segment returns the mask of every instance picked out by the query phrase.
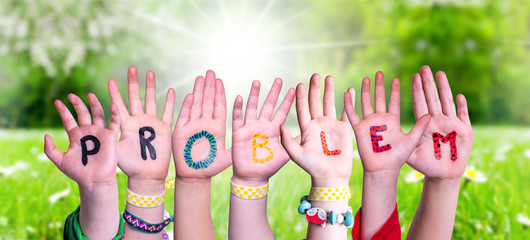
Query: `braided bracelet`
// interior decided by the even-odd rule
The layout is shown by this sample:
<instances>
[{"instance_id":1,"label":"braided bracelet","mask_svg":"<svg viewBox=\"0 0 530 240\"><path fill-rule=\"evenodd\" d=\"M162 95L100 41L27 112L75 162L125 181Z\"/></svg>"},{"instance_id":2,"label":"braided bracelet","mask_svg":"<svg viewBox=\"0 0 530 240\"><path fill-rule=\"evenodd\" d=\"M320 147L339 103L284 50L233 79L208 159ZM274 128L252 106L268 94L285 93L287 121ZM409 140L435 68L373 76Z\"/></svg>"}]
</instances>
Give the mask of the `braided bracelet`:
<instances>
[{"instance_id":1,"label":"braided bracelet","mask_svg":"<svg viewBox=\"0 0 530 240\"><path fill-rule=\"evenodd\" d=\"M319 208L312 208L312 206L307 195L301 198L299 207L298 208L298 213L307 215L305 221L320 225L325 228L326 222L329 222L332 226L336 223L340 224L344 224L348 228L353 226L353 217L352 210L350 206L348 206L347 211L344 215L337 214L332 210L328 215L323 209Z\"/></svg>"},{"instance_id":2,"label":"braided bracelet","mask_svg":"<svg viewBox=\"0 0 530 240\"><path fill-rule=\"evenodd\" d=\"M157 224L151 224L143 220L132 214L131 214L126 208L123 214L123 217L126 223L132 228L136 230L141 232L153 234L161 232L165 226L174 221L174 216L167 218L162 222Z\"/></svg>"},{"instance_id":3,"label":"braided bracelet","mask_svg":"<svg viewBox=\"0 0 530 240\"><path fill-rule=\"evenodd\" d=\"M162 194L154 196L146 196L138 194L133 192L129 189L127 187L127 193L126 198L128 203L132 204L133 206L150 208L148 207L157 207L165 203L166 192L164 191ZM174 185L174 181L166 181L165 184L165 190L169 189L174 188L175 184Z\"/></svg>"}]
</instances>

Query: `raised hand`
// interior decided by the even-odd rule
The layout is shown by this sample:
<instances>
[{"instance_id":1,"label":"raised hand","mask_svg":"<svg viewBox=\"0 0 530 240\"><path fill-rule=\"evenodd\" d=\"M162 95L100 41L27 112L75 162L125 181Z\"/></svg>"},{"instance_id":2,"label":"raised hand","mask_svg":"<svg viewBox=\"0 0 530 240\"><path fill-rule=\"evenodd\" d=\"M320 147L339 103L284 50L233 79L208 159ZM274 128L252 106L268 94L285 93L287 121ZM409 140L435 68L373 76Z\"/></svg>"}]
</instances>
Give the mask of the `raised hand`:
<instances>
[{"instance_id":1,"label":"raised hand","mask_svg":"<svg viewBox=\"0 0 530 240\"><path fill-rule=\"evenodd\" d=\"M134 181L146 181L164 182L167 176L171 154L171 128L175 97L175 92L171 87L167 93L165 106L160 120L157 116L156 97L156 82L154 73L150 71L146 73L145 111L140 98L138 73L136 67L130 67L128 71L128 93L130 112L130 116L114 80L110 80L108 86L112 103L116 104L120 111L121 125L121 133L120 140L118 144L118 165L129 178L129 182Z\"/></svg>"},{"instance_id":2,"label":"raised hand","mask_svg":"<svg viewBox=\"0 0 530 240\"><path fill-rule=\"evenodd\" d=\"M201 179L213 177L231 165L231 152L225 148L226 130L226 99L224 87L221 79L215 78L215 73L209 69L206 74L206 78L200 76L196 78L193 94L188 94L185 99L178 118L172 138L173 146L173 152L177 176L181 178L197 178Z\"/></svg>"},{"instance_id":3,"label":"raised hand","mask_svg":"<svg viewBox=\"0 0 530 240\"><path fill-rule=\"evenodd\" d=\"M412 88L414 112L416 120L429 113L432 117L419 142L418 146L407 161L410 166L422 173L428 178L441 179L459 179L465 171L467 163L470 154L473 138L473 133L468 113L466 99L462 94L458 95L456 99L458 106L458 116L457 116L454 102L448 80L444 72L440 71L436 75L440 97L438 94L432 72L428 66L422 66L420 73L413 74L412 81Z\"/></svg>"},{"instance_id":4,"label":"raised hand","mask_svg":"<svg viewBox=\"0 0 530 240\"><path fill-rule=\"evenodd\" d=\"M68 97L78 115L79 126L66 106L59 100L55 100L55 106L60 115L69 139L69 147L66 153L57 148L49 135L45 135L45 142L44 151L49 158L63 173L82 186L90 187L95 184L102 183L115 183L116 161L116 140L118 133L120 121L119 116L119 110L115 105L111 105L111 121L107 129L105 129L105 120L103 110L97 98L94 94L89 94L88 99L94 116L92 121L89 112L83 101L77 96L69 93Z\"/></svg>"},{"instance_id":5,"label":"raised hand","mask_svg":"<svg viewBox=\"0 0 530 240\"><path fill-rule=\"evenodd\" d=\"M296 90L296 102L297 114L301 135L301 141L293 140L287 126L281 125L281 141L286 150L293 161L311 175L312 187L337 188L343 188L348 187L352 170L353 150L353 140L351 128L348 123L346 115L343 110L341 120L337 120L336 115L334 96L334 79L330 76L326 77L323 104L323 109L320 99L320 78L319 74L313 74L310 81L309 100L307 100L304 85L299 83ZM329 225L325 228L311 222L308 226L307 239L346 239L346 226L342 224ZM315 201L311 202L313 208L320 208L329 213L333 211L338 214L345 214L348 208L348 199L333 201Z\"/></svg>"},{"instance_id":6,"label":"raised hand","mask_svg":"<svg viewBox=\"0 0 530 240\"><path fill-rule=\"evenodd\" d=\"M214 229L210 207L211 185L211 178L224 170L231 165L231 152L225 148L226 128L226 99L224 87L221 79L216 79L214 71L208 70L205 78L201 76L196 78L193 93L186 96L178 118L172 138L174 158L177 176L175 183L175 212L174 239L215 239Z\"/></svg>"},{"instance_id":7,"label":"raised hand","mask_svg":"<svg viewBox=\"0 0 530 240\"><path fill-rule=\"evenodd\" d=\"M92 121L89 111L81 99L72 93L67 97L73 105L78 117L79 125L65 105L59 100L55 100L55 105L60 115L69 138L69 147L66 153L57 148L49 135L45 135L44 151L53 163L66 175L77 182L79 188L80 202L80 209L78 220L84 236L91 239L110 239L116 236L119 226L118 196L116 180L117 148L117 140L120 122L119 111L116 105L111 104L110 108L111 114L111 122L105 130L105 119L103 110L98 100L94 94L89 94L88 98L91 108L93 117Z\"/></svg>"},{"instance_id":8,"label":"raised hand","mask_svg":"<svg viewBox=\"0 0 530 240\"><path fill-rule=\"evenodd\" d=\"M341 121L337 120L334 99L334 79L330 76L326 77L325 81L324 98L324 105L323 109L320 99L320 75L314 74L310 79L309 100L307 100L304 84L298 84L296 91L296 101L297 115L301 133L301 141L297 141L291 137L291 134L286 126L281 126L282 139L282 143L293 161L311 175L314 186L324 187L327 185L334 187L341 186L347 186L351 175L353 154L352 136L351 127L348 125L347 118L343 111Z\"/></svg>"},{"instance_id":9,"label":"raised hand","mask_svg":"<svg viewBox=\"0 0 530 240\"><path fill-rule=\"evenodd\" d=\"M397 78L392 81L392 85L388 110L386 110L386 101L384 85L384 76L382 72L377 72L375 80L375 112L371 102L370 83L370 78L363 78L361 97L363 120L359 118L354 109L355 93L352 87L344 94L345 110L355 133L360 156L363 164L363 186L361 224L360 233L353 234L361 234L360 239L370 239L383 225L396 207L397 182L400 170L416 147L420 137L429 122L430 115L422 117L407 135L402 132L400 121L400 83Z\"/></svg>"},{"instance_id":10,"label":"raised hand","mask_svg":"<svg viewBox=\"0 0 530 240\"><path fill-rule=\"evenodd\" d=\"M353 88L349 88L344 96L345 110L355 133L358 149L363 165L364 171L368 173L391 171L399 173L402 166L407 160L416 147L419 140L429 121L430 116L426 115L421 118L408 134L403 133L400 122L400 84L399 79L395 78L392 82L388 112L386 109L384 81L384 76L382 72L377 72L375 80L375 112L371 102L370 83L370 78L364 78L362 83L361 98L363 120L360 120L354 109L355 96L355 92Z\"/></svg>"},{"instance_id":11,"label":"raised hand","mask_svg":"<svg viewBox=\"0 0 530 240\"><path fill-rule=\"evenodd\" d=\"M233 178L243 181L248 180L266 183L270 177L276 173L289 159L289 155L280 144L279 140L280 132L280 125L284 123L295 96L295 89L290 89L273 117L275 107L282 87L282 80L278 78L275 80L258 117L257 114L257 109L260 87L260 81L253 81L246 109L245 117L243 119L243 100L241 96L237 96L235 100L233 114L232 157L233 157L234 173Z\"/></svg>"},{"instance_id":12,"label":"raised hand","mask_svg":"<svg viewBox=\"0 0 530 240\"><path fill-rule=\"evenodd\" d=\"M278 78L274 82L258 117L257 108L259 98L260 82L254 81L251 88L244 118L242 109L243 101L242 96L236 96L233 112L232 154L233 158L233 170L232 183L247 187L260 187L268 184L269 178L273 175L289 160L289 155L279 143L280 125L284 123L294 99L294 89L290 89L274 115L274 111L282 86L282 80ZM231 194L230 201L229 228L229 238L234 240L243 239L274 239L267 216L267 195L257 199L247 199Z\"/></svg>"},{"instance_id":13,"label":"raised hand","mask_svg":"<svg viewBox=\"0 0 530 240\"><path fill-rule=\"evenodd\" d=\"M450 239L452 235L459 193L460 179L465 171L472 145L473 134L465 97L461 94L457 96L458 111L456 110L448 80L444 72L440 71L436 75L437 82L440 95L439 96L431 70L428 66L423 66L420 71L412 76L412 92L415 117L419 118L427 114L433 116L421 138L418 146L407 161L410 166L425 175L423 190L419 205L408 233L407 239Z\"/></svg>"}]
</instances>

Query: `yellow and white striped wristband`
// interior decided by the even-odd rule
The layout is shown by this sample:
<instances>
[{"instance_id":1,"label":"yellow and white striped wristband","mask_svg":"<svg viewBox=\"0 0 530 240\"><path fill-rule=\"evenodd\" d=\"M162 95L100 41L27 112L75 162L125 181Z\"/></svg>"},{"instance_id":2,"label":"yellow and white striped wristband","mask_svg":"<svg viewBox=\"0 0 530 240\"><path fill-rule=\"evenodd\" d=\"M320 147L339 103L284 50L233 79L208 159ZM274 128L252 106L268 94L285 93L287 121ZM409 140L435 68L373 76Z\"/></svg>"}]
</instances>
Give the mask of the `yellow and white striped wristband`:
<instances>
[{"instance_id":1,"label":"yellow and white striped wristband","mask_svg":"<svg viewBox=\"0 0 530 240\"><path fill-rule=\"evenodd\" d=\"M350 199L351 195L350 194L350 190L349 185L348 187L330 188L312 187L309 194L308 198L309 200L322 201L333 201L346 200Z\"/></svg>"},{"instance_id":2,"label":"yellow and white striped wristband","mask_svg":"<svg viewBox=\"0 0 530 240\"><path fill-rule=\"evenodd\" d=\"M165 203L166 192L156 196L144 196L133 192L127 188L127 197L126 195L127 202L135 206L148 208L151 207L156 207L161 205ZM174 185L174 181L166 181L165 188L168 189L174 188L175 184Z\"/></svg>"},{"instance_id":3,"label":"yellow and white striped wristband","mask_svg":"<svg viewBox=\"0 0 530 240\"><path fill-rule=\"evenodd\" d=\"M245 199L259 199L264 197L267 196L269 188L269 182L265 185L257 187L250 187L238 185L234 183L231 180L231 193L240 198Z\"/></svg>"}]
</instances>

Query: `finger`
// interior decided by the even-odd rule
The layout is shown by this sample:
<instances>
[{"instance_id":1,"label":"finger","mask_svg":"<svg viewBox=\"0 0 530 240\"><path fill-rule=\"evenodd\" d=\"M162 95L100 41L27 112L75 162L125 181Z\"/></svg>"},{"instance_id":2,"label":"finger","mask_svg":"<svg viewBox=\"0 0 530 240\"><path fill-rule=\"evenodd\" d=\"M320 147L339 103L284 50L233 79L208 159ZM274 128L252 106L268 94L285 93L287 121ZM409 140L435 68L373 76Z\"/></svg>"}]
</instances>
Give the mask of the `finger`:
<instances>
[{"instance_id":1,"label":"finger","mask_svg":"<svg viewBox=\"0 0 530 240\"><path fill-rule=\"evenodd\" d=\"M115 80L111 79L108 83L108 87L109 93L111 100L112 103L116 104L120 112L120 115L123 121L124 118L129 116L128 111L124 103Z\"/></svg>"},{"instance_id":2,"label":"finger","mask_svg":"<svg viewBox=\"0 0 530 240\"><path fill-rule=\"evenodd\" d=\"M424 115L429 113L422 84L421 78L420 74L416 73L415 73L412 78L412 88L413 108L416 122L420 117Z\"/></svg>"},{"instance_id":3,"label":"finger","mask_svg":"<svg viewBox=\"0 0 530 240\"><path fill-rule=\"evenodd\" d=\"M260 120L270 120L273 114L281 89L282 85L282 81L280 78L276 78L262 107L259 117Z\"/></svg>"},{"instance_id":4,"label":"finger","mask_svg":"<svg viewBox=\"0 0 530 240\"><path fill-rule=\"evenodd\" d=\"M311 118L314 119L323 115L322 107L320 97L320 77L317 73L313 74L310 80L309 97L309 107Z\"/></svg>"},{"instance_id":5,"label":"finger","mask_svg":"<svg viewBox=\"0 0 530 240\"><path fill-rule=\"evenodd\" d=\"M422 83L423 88L429 112L431 115L435 115L442 114L440 101L433 76L431 70L428 66L427 67L426 65L421 68L420 72Z\"/></svg>"},{"instance_id":6,"label":"finger","mask_svg":"<svg viewBox=\"0 0 530 240\"><path fill-rule=\"evenodd\" d=\"M260 83L260 82L256 80L257 81L253 81L248 99L246 107L245 116L245 124L249 121L256 120L257 118L257 108L259 99Z\"/></svg>"},{"instance_id":7,"label":"finger","mask_svg":"<svg viewBox=\"0 0 530 240\"><path fill-rule=\"evenodd\" d=\"M62 120L66 132L68 132L73 129L73 128L78 127L77 123L72 115L68 109L61 100L56 100L54 103L55 106Z\"/></svg>"},{"instance_id":8,"label":"finger","mask_svg":"<svg viewBox=\"0 0 530 240\"><path fill-rule=\"evenodd\" d=\"M195 81L193 93L193 103L191 107L190 116L190 120L197 119L201 118L202 110L203 93L204 89L205 81L204 77L200 76L198 76Z\"/></svg>"},{"instance_id":9,"label":"finger","mask_svg":"<svg viewBox=\"0 0 530 240\"><path fill-rule=\"evenodd\" d=\"M456 99L457 100L458 108L458 118L469 125L471 125L471 124L468 112L467 102L465 96L461 94L459 94Z\"/></svg>"},{"instance_id":10,"label":"finger","mask_svg":"<svg viewBox=\"0 0 530 240\"><path fill-rule=\"evenodd\" d=\"M355 89L350 87L346 93L344 95L344 110L350 123L352 127L356 126L360 121L360 119L356 112L354 107L355 105Z\"/></svg>"},{"instance_id":11,"label":"finger","mask_svg":"<svg viewBox=\"0 0 530 240\"><path fill-rule=\"evenodd\" d=\"M111 118L110 122L108 126L108 130L111 130L117 137L120 128L120 124L121 118L120 120L120 115L119 108L114 104L112 102L110 106Z\"/></svg>"},{"instance_id":12,"label":"finger","mask_svg":"<svg viewBox=\"0 0 530 240\"><path fill-rule=\"evenodd\" d=\"M421 117L416 123L408 134L407 133L408 137L415 147L418 143L421 137L428 125L430 121L431 117L431 115L427 114Z\"/></svg>"},{"instance_id":13,"label":"finger","mask_svg":"<svg viewBox=\"0 0 530 240\"><path fill-rule=\"evenodd\" d=\"M102 128L105 128L106 123L104 115L104 112L100 103L96 96L92 93L91 93L87 96L91 109L91 110L93 117L93 124Z\"/></svg>"},{"instance_id":14,"label":"finger","mask_svg":"<svg viewBox=\"0 0 530 240\"><path fill-rule=\"evenodd\" d=\"M180 127L184 126L188 121L189 123L190 117L191 109L194 102L194 95L192 94L187 94L184 100L176 123L176 127Z\"/></svg>"},{"instance_id":15,"label":"finger","mask_svg":"<svg viewBox=\"0 0 530 240\"><path fill-rule=\"evenodd\" d=\"M233 130L231 131L234 131L244 126L243 112L242 110L243 104L243 100L241 96L239 94L234 101L233 113L233 117L232 126Z\"/></svg>"},{"instance_id":16,"label":"finger","mask_svg":"<svg viewBox=\"0 0 530 240\"><path fill-rule=\"evenodd\" d=\"M366 77L365 77L362 82L361 93L361 103L363 118L364 119L369 115L373 113L373 110L371 102L370 86L371 82L370 83L370 78Z\"/></svg>"},{"instance_id":17,"label":"finger","mask_svg":"<svg viewBox=\"0 0 530 240\"><path fill-rule=\"evenodd\" d=\"M335 100L334 91L334 80L332 76L327 76L325 79L325 86L323 99L324 115L325 116L336 118Z\"/></svg>"},{"instance_id":18,"label":"finger","mask_svg":"<svg viewBox=\"0 0 530 240\"><path fill-rule=\"evenodd\" d=\"M169 88L167 92L165 105L164 108L161 119L165 122L169 124L172 124L174 112L175 98L175 91L173 88Z\"/></svg>"},{"instance_id":19,"label":"finger","mask_svg":"<svg viewBox=\"0 0 530 240\"><path fill-rule=\"evenodd\" d=\"M285 121L288 115L293 102L295 97L295 90L294 88L290 88L287 93L282 102L278 108L272 120L272 121L277 123L280 124L284 124Z\"/></svg>"},{"instance_id":20,"label":"finger","mask_svg":"<svg viewBox=\"0 0 530 240\"><path fill-rule=\"evenodd\" d=\"M44 151L48 158L60 169L60 168L64 154L59 148L57 148L51 136L47 134L45 134L44 139Z\"/></svg>"},{"instance_id":21,"label":"finger","mask_svg":"<svg viewBox=\"0 0 530 240\"><path fill-rule=\"evenodd\" d=\"M216 84L215 89L216 87L215 100L215 104L213 118L216 119L222 119L226 121L227 109L226 97L225 90L223 83L221 79L216 79Z\"/></svg>"},{"instance_id":22,"label":"finger","mask_svg":"<svg viewBox=\"0 0 530 240\"><path fill-rule=\"evenodd\" d=\"M289 130L285 125L281 125L280 127L281 135L281 142L286 151L292 160L296 162L297 163L299 163L301 157L300 157L302 153L302 148L299 144L299 140L297 143L297 140L293 139Z\"/></svg>"},{"instance_id":23,"label":"finger","mask_svg":"<svg viewBox=\"0 0 530 240\"><path fill-rule=\"evenodd\" d=\"M148 71L146 75L146 80L145 101L145 113L149 115L157 117L156 98L156 78L154 72L150 71Z\"/></svg>"},{"instance_id":24,"label":"finger","mask_svg":"<svg viewBox=\"0 0 530 240\"><path fill-rule=\"evenodd\" d=\"M340 121L344 122L348 122L348 119L345 108L343 106L343 112L342 110Z\"/></svg>"},{"instance_id":25,"label":"finger","mask_svg":"<svg viewBox=\"0 0 530 240\"><path fill-rule=\"evenodd\" d=\"M378 113L386 113L386 104L385 87L384 74L380 71L379 70L376 74L375 81L374 99L375 105L375 112Z\"/></svg>"},{"instance_id":26,"label":"finger","mask_svg":"<svg viewBox=\"0 0 530 240\"><path fill-rule=\"evenodd\" d=\"M76 112L78 116L79 125L82 126L87 126L92 124L90 123L92 123L90 114L84 102L76 95L71 93L68 96L69 101L73 104L74 109Z\"/></svg>"},{"instance_id":27,"label":"finger","mask_svg":"<svg viewBox=\"0 0 530 240\"><path fill-rule=\"evenodd\" d=\"M131 66L128 71L128 93L129 105L131 113L131 115L135 115L143 113L143 108L140 97L139 92L139 86L138 73L136 68L137 67Z\"/></svg>"},{"instance_id":28,"label":"finger","mask_svg":"<svg viewBox=\"0 0 530 240\"><path fill-rule=\"evenodd\" d=\"M436 75L436 78L440 94L440 97L443 113L448 116L456 116L455 104L454 103L453 97L449 83L446 75L443 71L439 71Z\"/></svg>"},{"instance_id":29,"label":"finger","mask_svg":"<svg viewBox=\"0 0 530 240\"><path fill-rule=\"evenodd\" d=\"M204 91L202 107L202 115L203 117L212 118L213 116L214 109L215 93L216 88L215 87L216 81L215 74L212 70L208 70L206 74Z\"/></svg>"},{"instance_id":30,"label":"finger","mask_svg":"<svg viewBox=\"0 0 530 240\"><path fill-rule=\"evenodd\" d=\"M394 78L392 82L390 97L389 103L388 112L395 115L399 117L400 115L400 82L398 78Z\"/></svg>"},{"instance_id":31,"label":"finger","mask_svg":"<svg viewBox=\"0 0 530 240\"><path fill-rule=\"evenodd\" d=\"M296 91L296 103L297 117L299 125L301 131L302 133L304 128L305 130L306 125L311 119L309 111L308 103L307 99L304 85L300 82L297 86Z\"/></svg>"}]
</instances>

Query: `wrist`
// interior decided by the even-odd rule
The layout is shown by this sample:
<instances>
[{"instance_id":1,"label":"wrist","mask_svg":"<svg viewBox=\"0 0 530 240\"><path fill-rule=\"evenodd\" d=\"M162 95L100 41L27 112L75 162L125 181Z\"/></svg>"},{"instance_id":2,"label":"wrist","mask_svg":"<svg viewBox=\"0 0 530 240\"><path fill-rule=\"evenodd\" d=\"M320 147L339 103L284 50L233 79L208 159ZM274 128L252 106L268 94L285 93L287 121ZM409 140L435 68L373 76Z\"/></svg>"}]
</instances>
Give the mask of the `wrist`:
<instances>
[{"instance_id":1,"label":"wrist","mask_svg":"<svg viewBox=\"0 0 530 240\"><path fill-rule=\"evenodd\" d=\"M116 191L117 191L117 183L115 179L114 180L107 182L100 182L82 183L78 183L78 187L81 195L92 198L103 198L109 195L109 192Z\"/></svg>"},{"instance_id":2,"label":"wrist","mask_svg":"<svg viewBox=\"0 0 530 240\"><path fill-rule=\"evenodd\" d=\"M165 180L151 180L141 179L129 178L127 188L133 192L137 194L152 196L156 195L161 194L166 191L165 186Z\"/></svg>"},{"instance_id":3,"label":"wrist","mask_svg":"<svg viewBox=\"0 0 530 240\"><path fill-rule=\"evenodd\" d=\"M313 187L324 187L328 188L339 187L345 187L349 186L349 177L347 178L323 178L311 177L312 188Z\"/></svg>"},{"instance_id":4,"label":"wrist","mask_svg":"<svg viewBox=\"0 0 530 240\"><path fill-rule=\"evenodd\" d=\"M438 178L434 178L428 177L426 176L424 180L424 185L437 186L435 187L451 188L460 187L461 178L442 179Z\"/></svg>"},{"instance_id":5,"label":"wrist","mask_svg":"<svg viewBox=\"0 0 530 240\"><path fill-rule=\"evenodd\" d=\"M375 184L382 185L397 185L397 183L400 171L399 169L395 170L384 170L372 172L364 171L363 174L363 181Z\"/></svg>"},{"instance_id":6,"label":"wrist","mask_svg":"<svg viewBox=\"0 0 530 240\"><path fill-rule=\"evenodd\" d=\"M257 187L266 185L269 181L269 179L267 178L255 178L243 177L239 177L235 175L233 175L231 179L232 182L238 185L246 186L251 187Z\"/></svg>"}]
</instances>

